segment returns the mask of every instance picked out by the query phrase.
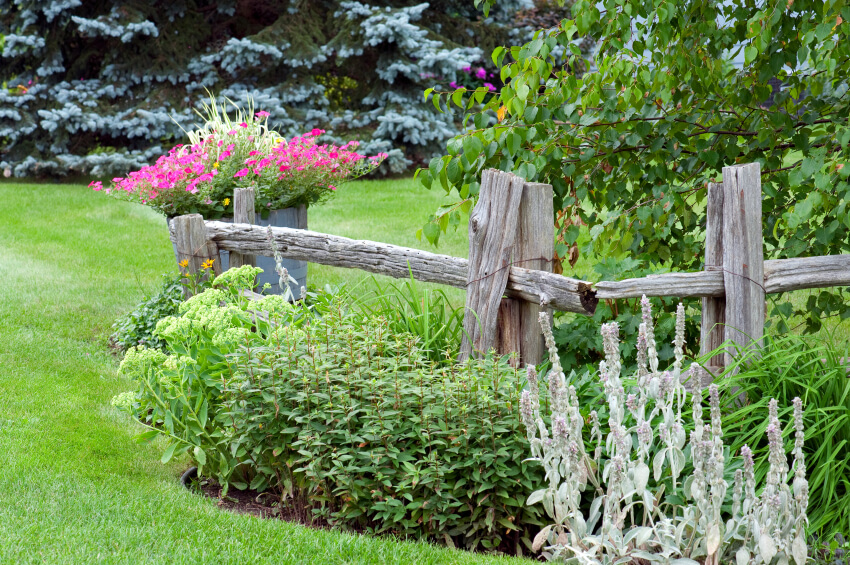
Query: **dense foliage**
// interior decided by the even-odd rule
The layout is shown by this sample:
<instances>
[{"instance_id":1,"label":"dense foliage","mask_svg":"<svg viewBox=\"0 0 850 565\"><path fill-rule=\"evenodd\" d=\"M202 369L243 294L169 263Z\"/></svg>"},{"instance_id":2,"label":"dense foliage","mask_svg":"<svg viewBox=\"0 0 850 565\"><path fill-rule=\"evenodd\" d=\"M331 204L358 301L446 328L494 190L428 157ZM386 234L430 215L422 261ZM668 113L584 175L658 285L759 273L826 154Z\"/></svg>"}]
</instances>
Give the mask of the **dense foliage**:
<instances>
[{"instance_id":1,"label":"dense foliage","mask_svg":"<svg viewBox=\"0 0 850 565\"><path fill-rule=\"evenodd\" d=\"M163 460L188 451L203 473L231 487L271 491L284 502L295 499L332 523L467 547L516 551L530 546L530 534L541 526L540 509L524 506L532 485L543 479L538 470L523 465L524 441L518 408L523 379L507 361L490 357L461 365L435 365L412 334L394 331L386 316L364 315L360 308L346 309L338 298L317 297L311 306L289 304L277 296L250 303L237 290L249 286L255 270L245 267L225 272L212 283L215 287L193 297L180 307L180 315L159 321L156 332L167 344L166 352L142 348L129 349L120 370L139 384L137 392L116 399L151 429L144 437L166 436L168 443ZM269 318L255 317L255 311L265 311Z\"/></svg>"},{"instance_id":2,"label":"dense foliage","mask_svg":"<svg viewBox=\"0 0 850 565\"><path fill-rule=\"evenodd\" d=\"M492 55L506 84L498 93L435 90L432 97L470 109L468 132L448 142L446 156L434 159L420 177L425 185L456 192L461 201L441 209L422 231L433 242L475 198L482 169L493 167L554 185L563 234L557 253L564 258L585 228L592 241L580 252L607 254L629 253L646 261L647 266L674 265L676 270L697 269L701 263L704 222L699 212L705 201L706 183L719 180L722 167L747 162L761 163L766 254L770 258L850 252L850 167L845 166L850 156L848 77L850 69L850 8L845 1L825 2L816 0L723 2L719 0L672 2L664 0L582 0L573 5L572 18L540 33L526 45L496 49ZM849 314L850 305L834 293L825 293L797 312L809 316L809 329L818 329L822 315ZM598 47L585 74L577 37L590 38ZM568 49L569 60L564 65L552 55ZM740 68L731 62L742 58Z\"/></svg>"},{"instance_id":3,"label":"dense foliage","mask_svg":"<svg viewBox=\"0 0 850 565\"><path fill-rule=\"evenodd\" d=\"M827 342L793 335L779 338L766 338L765 346L760 355L750 352L739 356L730 371L738 374L720 380L719 384L726 394L736 392L725 398L735 399L737 393L745 393L748 401L745 405L730 404L725 411L723 420L729 445L733 451L748 443L756 455L767 453L768 445L764 438L765 424L769 398L776 398L781 406L788 406L793 397L800 397L804 404L803 418L806 425L806 444L804 449L807 461L810 496L809 517L811 529L829 544L836 533L846 535L850 532L850 505L847 498L850 493L850 380L848 376L848 344L839 342ZM767 474L767 464L762 460L756 467L756 476L760 478ZM783 440L787 448L793 444L791 429L783 430Z\"/></svg>"},{"instance_id":4,"label":"dense foliage","mask_svg":"<svg viewBox=\"0 0 850 565\"><path fill-rule=\"evenodd\" d=\"M337 144L359 139L363 153L389 152L388 170L399 171L434 155L458 129L456 116L440 114L422 99L422 91L436 80L445 85L471 77L461 69L487 67L487 75L496 72L485 56L495 45L527 36L532 28L512 22L518 11L532 8L532 0L499 0L487 19L468 1L436 0L416 4L339 0L270 2L263 0L153 0L106 2L51 0L43 2L11 2L0 11L0 169L19 177L89 173L100 176L125 173L153 162L180 138L180 126L189 128L207 90L241 102L250 93L259 107L269 110L271 126L288 137L318 128L332 131Z\"/></svg>"},{"instance_id":5,"label":"dense foliage","mask_svg":"<svg viewBox=\"0 0 850 565\"><path fill-rule=\"evenodd\" d=\"M129 312L121 316L113 325L114 331L110 339L112 344L123 351L140 345L150 349L162 349L165 343L154 331L159 320L179 314L179 307L183 300L183 287L180 274L163 274L160 289L152 295L146 296Z\"/></svg>"},{"instance_id":6,"label":"dense foliage","mask_svg":"<svg viewBox=\"0 0 850 565\"><path fill-rule=\"evenodd\" d=\"M727 470L736 466L723 440L724 430L719 388L712 384L709 391L710 420L703 421L702 389L688 397L683 384L695 377L701 382L701 368L693 366L684 370L684 306L677 310L674 363L665 371L659 368L650 302L644 297L636 347L639 361L633 377L634 387L621 378L619 328L615 322L601 326L606 357L600 364L598 376L607 398L607 434L603 433L596 410L586 419L580 411L580 401L561 368L546 312L540 315L553 369L548 374L550 426L542 418L537 374L532 366L528 368L529 389L522 392L521 407L533 458L546 470L546 481L529 497L528 504L542 503L553 522L535 537L534 549L544 549L546 559L590 565L641 562L687 565L730 563L785 563L806 564L808 557L806 530L809 495L804 438L803 406L800 398L793 398L793 440L790 451L794 461L788 468L776 398L768 402L761 433L768 438L766 473L757 486L753 451L746 445L741 446L742 466L735 471L733 485L726 478ZM689 403L693 412L688 446L684 414ZM595 446L588 452L585 447L588 437ZM590 434L584 434L584 423L590 423Z\"/></svg>"}]
</instances>

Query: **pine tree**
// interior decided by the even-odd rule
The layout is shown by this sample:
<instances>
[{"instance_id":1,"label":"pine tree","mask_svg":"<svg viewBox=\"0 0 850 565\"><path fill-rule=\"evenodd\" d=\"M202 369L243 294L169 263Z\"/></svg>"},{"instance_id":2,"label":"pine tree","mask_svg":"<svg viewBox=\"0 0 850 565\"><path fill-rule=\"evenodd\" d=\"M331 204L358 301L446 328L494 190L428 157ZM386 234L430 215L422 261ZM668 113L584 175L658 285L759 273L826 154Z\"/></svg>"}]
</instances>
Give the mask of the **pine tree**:
<instances>
[{"instance_id":1,"label":"pine tree","mask_svg":"<svg viewBox=\"0 0 850 565\"><path fill-rule=\"evenodd\" d=\"M192 111L212 93L243 105L250 94L257 108L271 112L271 125L287 136L322 127L334 141L360 140L363 153L389 152L386 169L397 172L422 163L444 149L446 140L459 132L459 114L439 113L421 93L430 86L466 80L479 68L496 72L489 57L493 48L532 31L515 15L532 7L531 0L503 0L495 5L486 19L468 0L434 0L417 4L328 0L277 2L269 0L143 0L108 2L95 0L15 1L0 1L0 81L0 170L19 176L58 176L70 174L119 175L153 160L167 148L184 140L184 132L200 119Z\"/></svg>"}]
</instances>

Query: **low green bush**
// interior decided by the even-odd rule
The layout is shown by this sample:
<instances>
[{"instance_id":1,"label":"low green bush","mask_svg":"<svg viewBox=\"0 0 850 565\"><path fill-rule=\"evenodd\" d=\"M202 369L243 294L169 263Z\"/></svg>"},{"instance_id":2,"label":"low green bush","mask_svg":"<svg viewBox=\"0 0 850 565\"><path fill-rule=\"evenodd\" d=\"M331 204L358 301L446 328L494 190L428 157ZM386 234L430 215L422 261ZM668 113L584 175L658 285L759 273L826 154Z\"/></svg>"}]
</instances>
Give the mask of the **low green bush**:
<instances>
[{"instance_id":1,"label":"low green bush","mask_svg":"<svg viewBox=\"0 0 850 565\"><path fill-rule=\"evenodd\" d=\"M768 464L762 456L769 450L765 434L769 398L776 398L781 408L780 417L788 417L792 398L802 398L805 427L805 453L810 494L809 517L810 531L818 534L821 539L832 540L835 534L847 535L850 531L850 505L847 500L850 495L850 381L847 361L850 357L850 346L846 343L837 343L799 335L788 335L780 337L764 337L764 346L758 354L752 350L737 356L734 364L726 370L732 375L718 380L718 385L728 393L723 396L734 400L724 408L723 425L731 449L735 452L747 443L757 457L756 476L760 481L768 472ZM786 426L781 434L787 451L794 442L793 430ZM742 392L747 400L742 404L738 401Z\"/></svg>"},{"instance_id":2,"label":"low green bush","mask_svg":"<svg viewBox=\"0 0 850 565\"><path fill-rule=\"evenodd\" d=\"M180 281L182 276L178 273L167 273L162 275L162 280L160 288L156 293L145 297L133 310L122 316L113 325L114 331L110 340L113 345L123 351L139 345L149 348L160 349L164 346L164 342L154 332L157 322L165 317L177 315L180 303L183 299L183 287Z\"/></svg>"},{"instance_id":3,"label":"low green bush","mask_svg":"<svg viewBox=\"0 0 850 565\"><path fill-rule=\"evenodd\" d=\"M155 332L166 344L166 353L143 348L130 349L120 370L140 383L135 396L115 403L126 406L149 428L143 438L167 437L163 461L185 452L198 463L200 473L231 487L269 491L285 502L293 500L333 524L365 531L424 539L461 547L514 552L531 545L530 537L542 524L542 509L524 505L532 487L543 479L540 469L522 464L526 447L518 405L525 378L504 358L491 357L462 364L433 363L415 335L394 330L390 319L350 307L338 296L317 297L311 305L292 305L273 295L255 303L238 296L244 267L224 274L232 280L215 279L215 287L188 300L180 309L180 315L161 320ZM539 393L546 403L545 384Z\"/></svg>"}]
</instances>

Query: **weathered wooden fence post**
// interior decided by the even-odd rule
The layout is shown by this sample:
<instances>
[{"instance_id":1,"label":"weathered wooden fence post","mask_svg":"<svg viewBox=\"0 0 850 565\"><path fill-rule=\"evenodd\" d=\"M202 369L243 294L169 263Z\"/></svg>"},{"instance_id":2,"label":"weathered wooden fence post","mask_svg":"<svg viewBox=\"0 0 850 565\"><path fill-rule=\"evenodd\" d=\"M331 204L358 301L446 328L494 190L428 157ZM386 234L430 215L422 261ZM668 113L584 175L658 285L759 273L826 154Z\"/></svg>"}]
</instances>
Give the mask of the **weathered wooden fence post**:
<instances>
[{"instance_id":1,"label":"weathered wooden fence post","mask_svg":"<svg viewBox=\"0 0 850 565\"><path fill-rule=\"evenodd\" d=\"M548 272L552 272L552 258L554 254L554 228L553 191L551 185L539 183L524 183L519 209L516 238L512 263L522 268ZM530 364L539 364L544 357L545 345L539 321L540 305L534 302L512 298L503 298L500 308L498 322L498 342L496 348L498 354L519 353L519 363Z\"/></svg>"},{"instance_id":2,"label":"weathered wooden fence post","mask_svg":"<svg viewBox=\"0 0 850 565\"><path fill-rule=\"evenodd\" d=\"M725 298L725 339L733 341L742 348L747 346L754 340L760 341L764 335L765 312L765 300L761 180L759 163L723 167L723 227L722 266L724 274ZM733 360L730 352L726 352L724 364L728 366Z\"/></svg>"},{"instance_id":3,"label":"weathered wooden fence post","mask_svg":"<svg viewBox=\"0 0 850 565\"><path fill-rule=\"evenodd\" d=\"M212 241L207 239L206 229L203 217L199 214L191 214L175 217L172 221L172 228L174 232L174 241L176 245L178 262L187 261L186 273L196 273L202 270L202 264L206 261L213 260L212 272L216 276L221 274L220 256L217 245ZM184 294L187 299L190 295L188 287L184 286Z\"/></svg>"},{"instance_id":4,"label":"weathered wooden fence post","mask_svg":"<svg viewBox=\"0 0 850 565\"><path fill-rule=\"evenodd\" d=\"M517 226L524 179L511 174L488 168L483 174L478 201L472 211L469 222L469 259L467 275L467 293L464 320L464 331L459 358L464 361L474 352L484 353L497 345L497 321L500 304L507 285L511 260L517 235Z\"/></svg>"},{"instance_id":5,"label":"weathered wooden fence post","mask_svg":"<svg viewBox=\"0 0 850 565\"><path fill-rule=\"evenodd\" d=\"M707 220L705 246L705 271L723 271L723 260L724 226L723 222L724 206L724 198L723 185L718 183L709 183L708 188L706 216ZM716 349L724 342L725 334L725 318L726 300L724 295L719 297L703 297L702 302L702 313L700 343L700 355L704 355ZM724 364L724 354L717 354L707 362L707 368L713 375L721 371Z\"/></svg>"},{"instance_id":6,"label":"weathered wooden fence post","mask_svg":"<svg viewBox=\"0 0 850 565\"><path fill-rule=\"evenodd\" d=\"M234 223L255 224L255 196L253 188L247 187L242 188L236 188L234 192ZM229 268L234 268L246 265L256 267L256 256L237 252L231 252L229 256Z\"/></svg>"}]
</instances>

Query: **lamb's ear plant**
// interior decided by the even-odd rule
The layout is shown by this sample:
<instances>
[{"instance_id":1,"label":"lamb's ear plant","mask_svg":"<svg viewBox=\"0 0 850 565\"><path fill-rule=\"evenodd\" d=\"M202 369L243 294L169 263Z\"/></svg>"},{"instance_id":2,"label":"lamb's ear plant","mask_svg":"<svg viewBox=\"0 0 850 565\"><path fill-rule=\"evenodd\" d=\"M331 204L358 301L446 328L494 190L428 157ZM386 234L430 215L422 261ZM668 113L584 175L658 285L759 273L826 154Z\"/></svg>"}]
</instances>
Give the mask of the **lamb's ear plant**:
<instances>
[{"instance_id":1,"label":"lamb's ear plant","mask_svg":"<svg viewBox=\"0 0 850 565\"><path fill-rule=\"evenodd\" d=\"M644 296L637 343L638 359L634 390L627 391L622 380L618 324L605 324L602 328L606 359L601 362L598 375L607 396L609 433L604 439L595 411L589 417L591 455L585 446L584 425L573 386L568 386L545 312L540 316L552 367L547 377L550 397L551 431L541 416L535 368L528 367L529 388L521 396L521 410L531 448L531 459L543 466L547 485L529 495L528 504L542 503L553 523L538 533L533 544L547 559L570 563L607 565L641 560L674 565L736 563L806 563L805 533L808 498L803 441L802 402L794 399L795 444L791 486L788 482L789 471L781 441L781 429L776 402L772 401L767 430L770 446L769 469L763 489L757 494L752 453L747 445L742 448L743 468L736 471L732 489L724 477L731 455L723 443L719 391L715 385L709 389L709 422L703 420L702 393L698 390L690 397L693 425L687 447L684 414L690 402L683 383L690 378L702 378L702 369L695 365L683 372L684 330L684 307L678 306L673 365L666 371L659 370L650 303ZM682 476L686 466L693 469L688 477Z\"/></svg>"}]
</instances>

